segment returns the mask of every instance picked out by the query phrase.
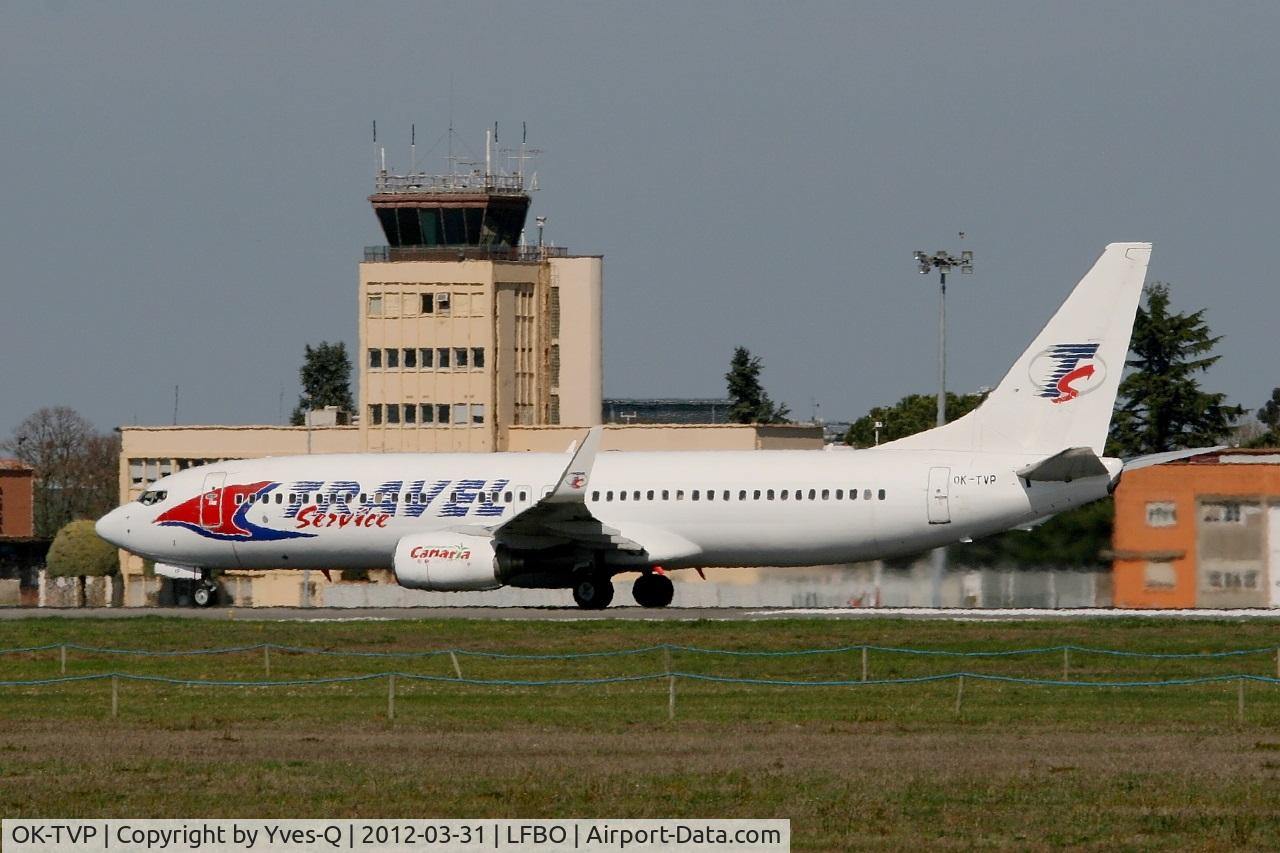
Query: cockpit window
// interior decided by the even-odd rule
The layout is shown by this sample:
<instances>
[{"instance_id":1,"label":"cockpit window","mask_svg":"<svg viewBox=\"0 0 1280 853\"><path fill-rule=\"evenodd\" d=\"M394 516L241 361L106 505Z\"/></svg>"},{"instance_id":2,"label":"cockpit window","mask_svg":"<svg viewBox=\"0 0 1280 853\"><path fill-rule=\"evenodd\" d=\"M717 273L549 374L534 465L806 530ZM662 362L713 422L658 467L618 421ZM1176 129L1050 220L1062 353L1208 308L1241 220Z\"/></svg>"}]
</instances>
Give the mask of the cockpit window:
<instances>
[{"instance_id":1,"label":"cockpit window","mask_svg":"<svg viewBox=\"0 0 1280 853\"><path fill-rule=\"evenodd\" d=\"M137 499L141 504L149 506L164 501L167 497L167 491L159 490L149 490L142 493Z\"/></svg>"}]
</instances>

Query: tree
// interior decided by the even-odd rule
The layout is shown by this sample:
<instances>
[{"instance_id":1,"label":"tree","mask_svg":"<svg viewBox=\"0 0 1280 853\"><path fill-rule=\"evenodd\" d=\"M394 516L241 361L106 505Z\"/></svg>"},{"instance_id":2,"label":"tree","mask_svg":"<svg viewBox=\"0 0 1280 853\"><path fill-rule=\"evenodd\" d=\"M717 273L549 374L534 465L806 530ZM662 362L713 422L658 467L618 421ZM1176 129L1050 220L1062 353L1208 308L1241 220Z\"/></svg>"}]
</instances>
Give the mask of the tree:
<instances>
[{"instance_id":1,"label":"tree","mask_svg":"<svg viewBox=\"0 0 1280 853\"><path fill-rule=\"evenodd\" d=\"M952 561L959 566L1016 567L1021 568L1079 568L1106 565L1103 553L1111 544L1114 516L1114 501L1109 497L1059 514L1029 531L1013 530L993 535L969 544L953 547L949 551Z\"/></svg>"},{"instance_id":2,"label":"tree","mask_svg":"<svg viewBox=\"0 0 1280 853\"><path fill-rule=\"evenodd\" d=\"M1243 414L1243 408L1225 403L1226 394L1203 392L1198 377L1221 357L1210 354L1222 336L1212 336L1204 318L1204 309L1188 314L1169 311L1169 285L1154 281L1146 287L1146 307L1138 307L1126 366L1133 370L1119 385L1120 405L1111 422L1109 455L1131 456L1220 443L1230 433L1233 422Z\"/></svg>"},{"instance_id":3,"label":"tree","mask_svg":"<svg viewBox=\"0 0 1280 853\"><path fill-rule=\"evenodd\" d=\"M298 405L291 414L291 423L296 426L303 425L306 411L333 406L344 412L354 412L354 406L350 385L351 363L343 342L322 342L314 348L309 344L305 346L304 361L299 373L302 390Z\"/></svg>"},{"instance_id":4,"label":"tree","mask_svg":"<svg viewBox=\"0 0 1280 853\"><path fill-rule=\"evenodd\" d=\"M1270 398L1256 413L1257 420L1263 429L1259 434L1248 441L1247 446L1254 447L1274 447L1280 444L1280 386L1273 389Z\"/></svg>"},{"instance_id":5,"label":"tree","mask_svg":"<svg viewBox=\"0 0 1280 853\"><path fill-rule=\"evenodd\" d=\"M115 574L119 567L119 552L115 547L98 537L94 529L94 522L89 520L74 520L63 526L57 533L46 557L46 567L50 576L101 576Z\"/></svg>"},{"instance_id":6,"label":"tree","mask_svg":"<svg viewBox=\"0 0 1280 853\"><path fill-rule=\"evenodd\" d=\"M937 395L912 394L903 398L892 406L875 407L851 424L844 438L844 443L857 447L872 447L876 442L875 422L880 422L879 439L881 443L891 441L933 428L936 424ZM946 402L947 421L951 422L977 407L985 398L985 394L973 394L959 395L948 392Z\"/></svg>"},{"instance_id":7,"label":"tree","mask_svg":"<svg viewBox=\"0 0 1280 853\"><path fill-rule=\"evenodd\" d=\"M98 518L118 504L120 442L118 433L100 433L84 418L71 408L60 406L41 408L18 425L9 439L0 445L0 451L13 455L33 469L34 526L37 537L51 537L69 521L80 518Z\"/></svg>"},{"instance_id":8,"label":"tree","mask_svg":"<svg viewBox=\"0 0 1280 853\"><path fill-rule=\"evenodd\" d=\"M734 423L748 424L753 423L766 424L787 423L788 406L774 404L759 382L762 366L760 358L752 356L747 348L739 346L735 348L729 372L725 375L730 403L729 419Z\"/></svg>"}]
</instances>

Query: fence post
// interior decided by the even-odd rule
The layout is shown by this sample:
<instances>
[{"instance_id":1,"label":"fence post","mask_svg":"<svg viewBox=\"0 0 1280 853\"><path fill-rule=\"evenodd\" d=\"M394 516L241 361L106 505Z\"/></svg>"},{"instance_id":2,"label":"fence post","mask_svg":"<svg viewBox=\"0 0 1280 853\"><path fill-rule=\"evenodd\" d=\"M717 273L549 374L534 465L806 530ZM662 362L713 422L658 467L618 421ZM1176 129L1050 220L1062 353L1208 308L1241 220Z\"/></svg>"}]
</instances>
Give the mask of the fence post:
<instances>
[{"instance_id":1,"label":"fence post","mask_svg":"<svg viewBox=\"0 0 1280 853\"><path fill-rule=\"evenodd\" d=\"M675 708L676 698L675 677L672 671L670 646L665 643L663 647L664 669L667 675L668 683L668 720L672 722L675 718Z\"/></svg>"},{"instance_id":2,"label":"fence post","mask_svg":"<svg viewBox=\"0 0 1280 853\"><path fill-rule=\"evenodd\" d=\"M449 656L457 678L461 681L463 677L459 662L454 651L455 650L449 650Z\"/></svg>"},{"instance_id":3,"label":"fence post","mask_svg":"<svg viewBox=\"0 0 1280 853\"><path fill-rule=\"evenodd\" d=\"M111 679L111 716L113 719L118 718L118 676L112 674Z\"/></svg>"},{"instance_id":4,"label":"fence post","mask_svg":"<svg viewBox=\"0 0 1280 853\"><path fill-rule=\"evenodd\" d=\"M67 657L67 647L65 643L60 646L60 672L62 675L66 675ZM1278 653L1278 659L1280 659L1280 653Z\"/></svg>"},{"instance_id":5,"label":"fence post","mask_svg":"<svg viewBox=\"0 0 1280 853\"><path fill-rule=\"evenodd\" d=\"M263 651L263 656L265 676L269 678L271 674L270 644L264 644Z\"/></svg>"},{"instance_id":6,"label":"fence post","mask_svg":"<svg viewBox=\"0 0 1280 853\"><path fill-rule=\"evenodd\" d=\"M1245 681L1241 676L1237 681L1237 725L1243 725L1245 716Z\"/></svg>"},{"instance_id":7,"label":"fence post","mask_svg":"<svg viewBox=\"0 0 1280 853\"><path fill-rule=\"evenodd\" d=\"M868 679L868 647L863 644L861 651L861 680L865 683Z\"/></svg>"},{"instance_id":8,"label":"fence post","mask_svg":"<svg viewBox=\"0 0 1280 853\"><path fill-rule=\"evenodd\" d=\"M395 720L395 689L396 677L394 673L390 673L388 683L388 692L387 717L389 721Z\"/></svg>"},{"instance_id":9,"label":"fence post","mask_svg":"<svg viewBox=\"0 0 1280 853\"><path fill-rule=\"evenodd\" d=\"M1069 654L1070 650L1069 646L1063 646L1063 670L1062 681L1069 681L1069 671L1070 663Z\"/></svg>"},{"instance_id":10,"label":"fence post","mask_svg":"<svg viewBox=\"0 0 1280 853\"><path fill-rule=\"evenodd\" d=\"M1277 647L1276 654L1276 666L1277 678L1280 678L1280 647Z\"/></svg>"},{"instance_id":11,"label":"fence post","mask_svg":"<svg viewBox=\"0 0 1280 853\"><path fill-rule=\"evenodd\" d=\"M957 684L957 688L954 711L957 716L961 713L964 688L965 676L962 674L958 676Z\"/></svg>"}]
</instances>

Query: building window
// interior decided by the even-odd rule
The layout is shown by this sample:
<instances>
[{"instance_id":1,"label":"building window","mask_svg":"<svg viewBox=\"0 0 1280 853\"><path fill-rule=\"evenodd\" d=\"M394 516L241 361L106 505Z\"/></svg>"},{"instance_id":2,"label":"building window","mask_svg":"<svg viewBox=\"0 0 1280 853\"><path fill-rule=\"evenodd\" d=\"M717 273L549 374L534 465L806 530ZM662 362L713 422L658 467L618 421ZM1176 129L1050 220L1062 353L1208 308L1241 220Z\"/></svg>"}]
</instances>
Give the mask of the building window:
<instances>
[{"instance_id":1,"label":"building window","mask_svg":"<svg viewBox=\"0 0 1280 853\"><path fill-rule=\"evenodd\" d=\"M1220 502L1216 503L1205 503L1202 507L1202 519L1205 523L1224 524L1237 524L1242 522L1243 516L1240 502Z\"/></svg>"},{"instance_id":2,"label":"building window","mask_svg":"<svg viewBox=\"0 0 1280 853\"><path fill-rule=\"evenodd\" d=\"M466 368L468 361L468 350L465 348L454 348L453 351L454 367L460 369Z\"/></svg>"},{"instance_id":3,"label":"building window","mask_svg":"<svg viewBox=\"0 0 1280 853\"><path fill-rule=\"evenodd\" d=\"M436 348L436 367L439 369L447 369L450 365L450 352L449 348Z\"/></svg>"},{"instance_id":4,"label":"building window","mask_svg":"<svg viewBox=\"0 0 1280 853\"><path fill-rule=\"evenodd\" d=\"M1168 561L1148 561L1145 566L1144 583L1145 588L1155 590L1172 590L1176 584L1176 574L1172 563Z\"/></svg>"},{"instance_id":5,"label":"building window","mask_svg":"<svg viewBox=\"0 0 1280 853\"><path fill-rule=\"evenodd\" d=\"M407 369L416 369L417 365L417 350L414 348L404 348L402 351L402 364Z\"/></svg>"},{"instance_id":6,"label":"building window","mask_svg":"<svg viewBox=\"0 0 1280 853\"><path fill-rule=\"evenodd\" d=\"M428 403L424 403L420 405L421 424L429 424L434 422L434 407Z\"/></svg>"},{"instance_id":7,"label":"building window","mask_svg":"<svg viewBox=\"0 0 1280 853\"><path fill-rule=\"evenodd\" d=\"M381 295L369 295L367 298L367 308L366 312L368 317L379 317L383 316L383 299Z\"/></svg>"},{"instance_id":8,"label":"building window","mask_svg":"<svg viewBox=\"0 0 1280 853\"><path fill-rule=\"evenodd\" d=\"M418 408L416 404L404 404L403 421L407 424L414 424L417 419L416 417Z\"/></svg>"},{"instance_id":9,"label":"building window","mask_svg":"<svg viewBox=\"0 0 1280 853\"><path fill-rule=\"evenodd\" d=\"M371 369L380 369L382 366L382 350L372 348L368 350L368 367Z\"/></svg>"},{"instance_id":10,"label":"building window","mask_svg":"<svg viewBox=\"0 0 1280 853\"><path fill-rule=\"evenodd\" d=\"M400 424L400 407L396 404L388 404L386 407L386 420L388 424Z\"/></svg>"},{"instance_id":11,"label":"building window","mask_svg":"<svg viewBox=\"0 0 1280 853\"><path fill-rule=\"evenodd\" d=\"M381 425L382 421L382 404L369 404L369 420L371 425Z\"/></svg>"},{"instance_id":12,"label":"building window","mask_svg":"<svg viewBox=\"0 0 1280 853\"><path fill-rule=\"evenodd\" d=\"M448 425L450 417L450 406L447 404L436 404L436 416L435 420L437 424L444 425Z\"/></svg>"},{"instance_id":13,"label":"building window","mask_svg":"<svg viewBox=\"0 0 1280 853\"><path fill-rule=\"evenodd\" d=\"M1176 525L1176 504L1172 502L1148 502L1146 506L1146 524L1151 527L1171 527Z\"/></svg>"},{"instance_id":14,"label":"building window","mask_svg":"<svg viewBox=\"0 0 1280 853\"><path fill-rule=\"evenodd\" d=\"M474 424L483 424L485 419L485 404L472 404L471 409L471 422Z\"/></svg>"},{"instance_id":15,"label":"building window","mask_svg":"<svg viewBox=\"0 0 1280 853\"><path fill-rule=\"evenodd\" d=\"M466 425L468 422L468 405L464 403L453 404L453 416L452 423L456 425Z\"/></svg>"},{"instance_id":16,"label":"building window","mask_svg":"<svg viewBox=\"0 0 1280 853\"><path fill-rule=\"evenodd\" d=\"M420 305L420 313L425 314L430 314L434 313L434 295L430 293L421 294Z\"/></svg>"},{"instance_id":17,"label":"building window","mask_svg":"<svg viewBox=\"0 0 1280 853\"><path fill-rule=\"evenodd\" d=\"M389 369L394 369L399 367L399 349L389 348L384 350L385 365Z\"/></svg>"},{"instance_id":18,"label":"building window","mask_svg":"<svg viewBox=\"0 0 1280 853\"><path fill-rule=\"evenodd\" d=\"M476 369L483 369L485 365L484 348L480 347L473 347L471 350L471 366Z\"/></svg>"},{"instance_id":19,"label":"building window","mask_svg":"<svg viewBox=\"0 0 1280 853\"><path fill-rule=\"evenodd\" d=\"M435 295L435 306L437 314L450 314L450 294L446 292L444 293L439 293Z\"/></svg>"},{"instance_id":20,"label":"building window","mask_svg":"<svg viewBox=\"0 0 1280 853\"><path fill-rule=\"evenodd\" d=\"M419 348L418 353L420 366L425 369L432 368L434 364L434 350L431 348Z\"/></svg>"}]
</instances>

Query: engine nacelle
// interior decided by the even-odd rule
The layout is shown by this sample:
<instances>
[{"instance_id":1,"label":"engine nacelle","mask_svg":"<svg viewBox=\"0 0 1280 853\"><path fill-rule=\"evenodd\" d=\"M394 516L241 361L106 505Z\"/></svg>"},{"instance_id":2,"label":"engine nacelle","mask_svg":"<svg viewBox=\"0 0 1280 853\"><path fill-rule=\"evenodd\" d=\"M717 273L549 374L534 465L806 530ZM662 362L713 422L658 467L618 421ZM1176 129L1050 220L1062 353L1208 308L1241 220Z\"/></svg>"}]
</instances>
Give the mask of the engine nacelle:
<instances>
[{"instance_id":1,"label":"engine nacelle","mask_svg":"<svg viewBox=\"0 0 1280 853\"><path fill-rule=\"evenodd\" d=\"M393 565L397 583L408 588L436 591L492 590L501 587L499 557L491 537L466 534L436 534L405 535L397 544Z\"/></svg>"}]
</instances>

